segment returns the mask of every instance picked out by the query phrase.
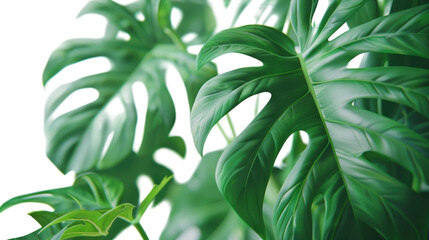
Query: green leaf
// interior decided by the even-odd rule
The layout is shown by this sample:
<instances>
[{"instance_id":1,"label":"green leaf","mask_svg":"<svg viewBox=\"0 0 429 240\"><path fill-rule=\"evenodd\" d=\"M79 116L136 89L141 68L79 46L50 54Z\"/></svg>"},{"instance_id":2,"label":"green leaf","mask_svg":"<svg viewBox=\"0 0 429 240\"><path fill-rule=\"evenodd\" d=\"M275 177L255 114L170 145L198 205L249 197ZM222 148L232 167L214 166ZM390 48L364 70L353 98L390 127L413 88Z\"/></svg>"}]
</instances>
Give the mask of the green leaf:
<instances>
[{"instance_id":1,"label":"green leaf","mask_svg":"<svg viewBox=\"0 0 429 240\"><path fill-rule=\"evenodd\" d=\"M200 67L217 56L232 52L246 54L263 62L263 67L243 68L220 75L207 82L199 92L191 113L191 122L195 143L200 153L211 128L225 115L242 101L253 95L264 92L272 94L269 102L242 133L226 148L219 161L216 177L221 192L236 211L261 237L265 238L262 209L265 191L273 169L274 160L286 140L292 133L302 130L309 134L310 142L297 160L283 184L274 212L274 225L278 239L319 239L323 238L394 239L426 239L428 232L428 202L420 192L429 190L429 140L419 133L392 118L354 106L355 101L363 99L378 99L406 106L429 120L428 69L403 66L385 66L355 69L347 69L347 63L358 54L369 52L408 55L429 58L429 52L426 47L429 43L429 6L425 5L402 11L361 24L331 41L326 40L367 1L335 1L320 25L312 27L310 23L317 1L292 1L291 20L298 42L294 41L273 28L253 25L223 31L212 38L201 51L197 61ZM413 176L412 184L403 183L397 178L406 171ZM380 165L398 165L399 173L384 172ZM388 162L366 157L368 153L376 153Z\"/></svg>"},{"instance_id":2,"label":"green leaf","mask_svg":"<svg viewBox=\"0 0 429 240\"><path fill-rule=\"evenodd\" d=\"M113 208L107 211L105 210L76 210L65 214L54 220L44 227L41 232L55 224L66 222L83 222L80 224L70 226L72 227L67 227L61 235L61 239L65 239L73 237L82 236L104 236L108 235L108 232L114 221L119 217L124 219L130 222L133 220L132 214L132 210L134 207L132 204L124 203Z\"/></svg>"},{"instance_id":3,"label":"green leaf","mask_svg":"<svg viewBox=\"0 0 429 240\"><path fill-rule=\"evenodd\" d=\"M117 206L124 190L122 183L117 180L110 177L100 175L92 173L88 173L77 176L73 186L64 188L49 190L18 196L7 201L0 206L0 212L1 212L14 205L26 202L33 202L46 204L52 206L56 212L63 212L83 208L91 210L102 209Z\"/></svg>"},{"instance_id":4,"label":"green leaf","mask_svg":"<svg viewBox=\"0 0 429 240\"><path fill-rule=\"evenodd\" d=\"M17 238L13 238L16 240L40 240L53 239L53 237L61 232L63 232L63 226L60 224L55 224L46 229L44 232L39 234L41 228L31 233L24 236ZM39 212L33 212L28 214L35 219L41 226L45 226L46 225L60 216L60 214L52 212L42 211L37 211Z\"/></svg>"},{"instance_id":5,"label":"green leaf","mask_svg":"<svg viewBox=\"0 0 429 240\"><path fill-rule=\"evenodd\" d=\"M188 34L196 34L196 37L185 43L190 45L201 44L211 37L215 30L216 26L216 21L211 7L207 0L190 0L186 1L178 0L171 0L171 6L179 9L182 13L182 18L175 30L180 38L182 38Z\"/></svg>"},{"instance_id":6,"label":"green leaf","mask_svg":"<svg viewBox=\"0 0 429 240\"><path fill-rule=\"evenodd\" d=\"M171 6L168 1L141 1L125 7L109 0L96 0L91 2L82 10L81 15L92 13L98 14L107 18L110 29L106 37L99 39L76 39L67 41L52 53L43 74L43 83L48 84L55 75L69 65L85 60L97 57L106 57L113 67L108 71L78 79L60 86L47 98L45 110L45 125L47 141L47 156L63 173L73 170L79 173L91 170L103 170L116 166L132 155L135 135L144 135L142 144L137 152L138 156L151 156L158 148L170 146L169 133L174 124L175 118L174 106L165 82L166 61L175 64L182 76L189 95L189 103L192 104L198 90L205 81L217 73L212 65L196 73L194 65L195 56L186 53L180 40L169 26ZM146 114L146 124L143 132L135 132L137 121L137 113L132 91L134 83L144 83L148 92L148 108ZM99 96L96 100L58 116L54 114L70 95L84 89L96 90ZM117 35L121 31L130 34L130 40L119 39ZM202 3L186 3L186 8L199 7ZM135 16L141 12L145 17L145 21L140 21ZM158 52L171 52L168 58ZM183 143L180 149L172 149L183 153ZM144 157L148 162L152 159ZM196 34L203 34L202 30Z\"/></svg>"},{"instance_id":7,"label":"green leaf","mask_svg":"<svg viewBox=\"0 0 429 240\"><path fill-rule=\"evenodd\" d=\"M133 222L138 223L143 215L145 211L146 211L150 204L155 198L157 195L165 186L172 178L174 176L170 175L172 176L166 177L164 178L159 185L155 185L139 206L137 214Z\"/></svg>"},{"instance_id":8,"label":"green leaf","mask_svg":"<svg viewBox=\"0 0 429 240\"><path fill-rule=\"evenodd\" d=\"M99 14L108 20L105 37L98 39L79 39L69 40L53 52L45 68L43 78L44 84L49 84L53 76L69 65L85 60L97 57L106 57L113 67L108 71L84 77L62 85L55 89L46 101L45 114L45 124L47 143L47 156L63 172L74 171L78 173L92 171L117 178L127 186L123 194L123 201L138 205L138 192L136 181L139 176L147 175L155 182L160 182L164 176L172 175L172 171L154 161L154 153L161 148L169 148L183 157L186 153L186 147L181 137L169 135L175 121L175 112L174 105L166 85L166 64L172 63L181 74L188 94L188 101L191 106L199 89L203 83L216 74L216 69L213 64L209 65L197 72L195 68L195 56L186 53L180 39L181 35L170 28L170 15L171 7L168 1L141 1L125 6L121 5L109 0L97 0L89 2L79 15ZM53 114L71 95L83 89L97 90L99 96L96 100L58 116ZM147 88L148 100L144 130L136 133L137 117L136 105L133 95L133 85L140 82ZM187 8L208 6L199 1L185 4ZM144 136L140 146L136 146L134 140L137 135ZM117 37L123 31L131 37L128 41ZM166 192L161 192L154 201L156 205L163 197ZM207 33L202 30L197 33L198 37ZM137 19L138 15L144 15L144 20Z\"/></svg>"},{"instance_id":9,"label":"green leaf","mask_svg":"<svg viewBox=\"0 0 429 240\"><path fill-rule=\"evenodd\" d=\"M77 176L73 186L59 189L48 190L24 195L13 198L4 203L0 208L0 212L19 203L32 202L47 204L54 208L54 212L34 212L29 214L43 227L62 215L69 212L82 209L91 210L111 209L119 205L120 201L124 194L124 185L119 181L111 177L93 173L85 173ZM69 224L57 224L48 228L39 235L36 231L25 237L36 237L36 239L50 239ZM118 222L113 225L108 239L112 239L122 229L129 225L122 222ZM57 237L60 237L64 234L58 234Z\"/></svg>"}]
</instances>

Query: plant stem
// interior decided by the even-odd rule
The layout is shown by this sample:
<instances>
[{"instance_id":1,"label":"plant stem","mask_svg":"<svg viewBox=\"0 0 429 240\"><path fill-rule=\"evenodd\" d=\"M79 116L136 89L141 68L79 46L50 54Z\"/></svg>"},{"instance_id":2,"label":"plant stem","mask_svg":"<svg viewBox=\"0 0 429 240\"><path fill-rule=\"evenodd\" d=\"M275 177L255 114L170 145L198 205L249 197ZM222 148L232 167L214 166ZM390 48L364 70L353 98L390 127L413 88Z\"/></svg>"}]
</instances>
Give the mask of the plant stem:
<instances>
[{"instance_id":1,"label":"plant stem","mask_svg":"<svg viewBox=\"0 0 429 240\"><path fill-rule=\"evenodd\" d=\"M229 126L231 130L232 136L233 134L233 139L236 138L236 133L231 119L228 113L227 115L226 115Z\"/></svg>"},{"instance_id":2,"label":"plant stem","mask_svg":"<svg viewBox=\"0 0 429 240\"><path fill-rule=\"evenodd\" d=\"M181 41L180 37L177 36L175 32L168 28L167 27L164 31L170 38L177 47L183 51L186 51L186 45Z\"/></svg>"},{"instance_id":3,"label":"plant stem","mask_svg":"<svg viewBox=\"0 0 429 240\"><path fill-rule=\"evenodd\" d=\"M383 114L382 107L382 101L379 97L377 100L377 110L378 114L382 115Z\"/></svg>"},{"instance_id":4,"label":"plant stem","mask_svg":"<svg viewBox=\"0 0 429 240\"><path fill-rule=\"evenodd\" d=\"M140 223L137 223L133 224L134 226L137 230L141 236L143 240L149 240L149 239L143 228Z\"/></svg>"},{"instance_id":5,"label":"plant stem","mask_svg":"<svg viewBox=\"0 0 429 240\"><path fill-rule=\"evenodd\" d=\"M227 142L227 144L231 143L231 139L229 139L229 138L226 134L223 128L220 124L221 123L218 123L216 124L219 129L221 132L223 136Z\"/></svg>"}]
</instances>

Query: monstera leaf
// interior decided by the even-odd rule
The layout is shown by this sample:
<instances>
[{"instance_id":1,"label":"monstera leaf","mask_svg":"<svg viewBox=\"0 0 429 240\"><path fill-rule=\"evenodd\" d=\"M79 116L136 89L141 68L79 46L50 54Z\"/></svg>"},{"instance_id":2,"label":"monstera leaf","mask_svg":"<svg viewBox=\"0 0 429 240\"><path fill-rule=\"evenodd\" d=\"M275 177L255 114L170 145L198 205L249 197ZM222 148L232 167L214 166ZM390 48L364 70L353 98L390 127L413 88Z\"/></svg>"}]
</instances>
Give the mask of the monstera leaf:
<instances>
[{"instance_id":1,"label":"monstera leaf","mask_svg":"<svg viewBox=\"0 0 429 240\"><path fill-rule=\"evenodd\" d=\"M376 67L347 68L348 62L360 53L376 53L412 56L429 59L429 6L425 5L401 11L357 25L333 40L328 38L352 17L367 1L330 1L325 14L319 24L311 24L317 1L291 1L291 24L296 36L296 42L275 28L253 25L222 31L205 44L198 57L198 66L202 66L209 61L223 54L233 52L245 54L261 61L263 66L238 69L218 76L207 82L200 90L192 110L191 121L195 143L200 153L211 128L225 115L242 101L253 95L264 92L272 94L269 102L242 133L226 148L219 161L216 177L220 190L230 204L245 221L264 239L266 231L263 222L262 206L268 181L271 175L275 158L286 140L292 133L302 130L309 135L309 144L296 160L279 193L273 217L277 239L426 239L428 234L428 201L422 193L429 191L429 142L426 129L429 116L429 69L412 66L393 65L387 61ZM407 108L399 118L389 117L381 111L373 111L360 107L359 100L374 99L381 105L393 103ZM408 114L416 115L426 123L426 127L410 127L406 121ZM392 166L396 168L396 172L385 171ZM399 176L410 175L409 179Z\"/></svg>"},{"instance_id":2,"label":"monstera leaf","mask_svg":"<svg viewBox=\"0 0 429 240\"><path fill-rule=\"evenodd\" d=\"M165 61L180 62L179 70L183 77L190 96L189 102L192 103L197 91L204 81L216 73L215 69L211 66L200 72L194 70L194 57L184 52L181 45L177 46L178 38L170 27L170 9L169 1L142 1L127 7L108 0L97 0L89 3L80 14L96 13L106 17L111 25L115 26L116 32L109 28L109 34L103 39L81 39L69 40L52 53L44 72L43 81L46 85L52 77L66 66L87 59L103 56L110 60L112 67L109 71L85 77L61 86L50 95L46 103L45 122L47 141L47 154L51 161L63 172L74 171L81 172L93 169L106 169L116 165L128 157L132 151L135 133L135 129L137 121L136 106L133 96L133 84L140 82L146 86L149 99L144 136L138 155L151 156L155 150L161 147L170 147L174 151L183 153L184 145L180 138L168 136L175 120L174 106L165 83ZM98 98L94 101L58 116L51 115L72 94L83 89L92 89L98 92ZM122 32L129 33L130 40L123 40L112 34ZM156 53L162 51L169 52L168 59ZM138 13L143 14L145 18L142 22L135 17Z\"/></svg>"}]
</instances>

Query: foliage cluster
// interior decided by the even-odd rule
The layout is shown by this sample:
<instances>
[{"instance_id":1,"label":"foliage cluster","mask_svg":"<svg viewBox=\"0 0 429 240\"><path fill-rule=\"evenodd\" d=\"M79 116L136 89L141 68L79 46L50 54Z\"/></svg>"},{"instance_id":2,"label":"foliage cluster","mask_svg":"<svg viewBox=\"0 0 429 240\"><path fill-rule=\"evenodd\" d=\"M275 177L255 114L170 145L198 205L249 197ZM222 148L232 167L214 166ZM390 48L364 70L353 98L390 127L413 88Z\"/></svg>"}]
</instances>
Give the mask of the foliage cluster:
<instances>
[{"instance_id":1,"label":"foliage cluster","mask_svg":"<svg viewBox=\"0 0 429 240\"><path fill-rule=\"evenodd\" d=\"M21 202L36 202L48 204L54 208L53 212L42 211L29 213L41 225L41 229L19 239L65 239L75 237L82 239L112 239L127 226L134 225L146 240L146 235L138 221L152 201L156 204L165 199L172 203L172 212L161 239L177 239L186 229L197 227L203 239L428 239L429 223L429 6L425 0L327 0L325 13L317 20L318 0L264 0L249 26L235 27L252 0L224 1L225 8L230 8L231 28L216 33L216 19L208 0L141 0L129 5L122 5L110 0L91 0L79 14L99 14L108 20L104 37L99 39L74 39L67 41L52 53L43 75L43 84L47 84L56 74L69 65L99 56L108 58L112 67L106 72L84 77L58 87L46 100L45 120L48 158L64 173L75 170L77 177L73 186L19 196L8 201L0 207L0 212ZM184 157L188 148L181 137L169 135L175 121L175 107L166 85L167 64L173 65L179 72L186 88L195 145L201 156L208 135L213 127L234 108L249 97L264 93L270 93L269 101L242 133L232 139L223 150L205 154L191 180L185 184L170 182L172 170L154 161L154 152L165 147ZM262 66L241 68L219 75L212 60L227 53L240 53L261 61ZM58 116L52 113L72 94L83 89L92 89L98 91L98 99ZM135 132L138 119L133 87L142 83L149 93L144 132ZM144 174L158 184L140 204L136 179ZM288 138L292 139L291 151L278 165L274 166L275 159ZM171 22L172 9L180 10L183 16L176 25ZM357 56L364 54L359 67L351 68L347 64ZM198 57L188 52L189 46L202 45ZM136 134L144 137L137 151L133 148ZM305 145L299 134L302 130L309 135L309 143ZM338 36L332 37L343 26L348 26L348 30ZM127 33L128 39L118 37Z\"/></svg>"}]
</instances>

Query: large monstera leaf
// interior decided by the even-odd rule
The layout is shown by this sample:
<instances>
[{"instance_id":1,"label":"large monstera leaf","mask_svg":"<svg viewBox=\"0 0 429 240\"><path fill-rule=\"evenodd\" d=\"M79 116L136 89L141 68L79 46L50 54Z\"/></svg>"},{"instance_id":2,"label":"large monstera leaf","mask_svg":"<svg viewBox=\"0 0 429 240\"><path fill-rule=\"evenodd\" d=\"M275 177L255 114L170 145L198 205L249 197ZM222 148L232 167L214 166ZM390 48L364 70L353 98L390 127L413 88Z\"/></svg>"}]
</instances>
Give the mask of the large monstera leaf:
<instances>
[{"instance_id":1,"label":"large monstera leaf","mask_svg":"<svg viewBox=\"0 0 429 240\"><path fill-rule=\"evenodd\" d=\"M429 118L429 69L410 66L392 65L388 63L375 67L347 68L348 62L360 53L380 53L429 58L429 6L425 5L401 11L357 25L333 40L327 39L354 15L367 1L330 1L326 12L319 24L312 25L312 17L318 1L291 1L291 20L296 42L278 30L269 27L253 25L222 31L205 44L198 57L199 67L222 54L233 52L245 54L261 61L263 66L238 69L218 76L207 82L201 89L192 110L191 121L194 139L198 150L202 152L205 141L211 128L226 114L245 99L258 93L267 92L271 94L269 102L242 133L226 148L219 161L216 177L220 190L233 208L261 237L265 238L262 209L265 191L273 168L274 160L288 137L301 129L309 135L309 144L293 163L293 167L284 182L274 210L274 225L277 239L424 239L428 236L428 200L422 196L429 190L429 140L427 136L427 125L415 128L407 123L408 114L417 115L426 124ZM383 113L362 108L358 102L374 98L379 104L396 104L406 108L399 117L390 117ZM393 166L397 171L387 171Z\"/></svg>"},{"instance_id":2,"label":"large monstera leaf","mask_svg":"<svg viewBox=\"0 0 429 240\"><path fill-rule=\"evenodd\" d=\"M109 0L96 0L89 3L80 14L96 13L107 18L108 24L105 37L100 39L79 39L69 40L52 53L44 72L43 81L46 85L53 76L67 66L80 61L96 57L106 57L112 66L109 71L81 78L61 86L54 90L46 102L45 123L47 142L47 154L51 161L63 172L71 171L82 172L94 169L107 169L117 165L132 154L135 135L144 135L142 144L136 154L141 157L152 158L153 153L159 148L168 147L182 155L185 153L183 140L178 137L168 137L175 120L175 109L166 85L165 78L166 62L174 63L182 75L189 95L189 103L192 104L199 88L205 81L216 73L212 65L202 71L196 72L194 67L195 57L185 52L183 44L180 40L181 35L176 34L171 27L170 19L171 1L140 1L125 7ZM58 116L53 114L69 96L82 89L90 89L98 91L98 99ZM148 105L144 132L135 132L137 121L136 105L133 95L133 87L135 83L144 83L148 92ZM131 37L127 40L116 37L121 31L126 33ZM144 20L138 20L139 13L144 16ZM187 33L183 29L182 34Z\"/></svg>"}]
</instances>

